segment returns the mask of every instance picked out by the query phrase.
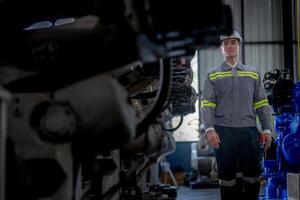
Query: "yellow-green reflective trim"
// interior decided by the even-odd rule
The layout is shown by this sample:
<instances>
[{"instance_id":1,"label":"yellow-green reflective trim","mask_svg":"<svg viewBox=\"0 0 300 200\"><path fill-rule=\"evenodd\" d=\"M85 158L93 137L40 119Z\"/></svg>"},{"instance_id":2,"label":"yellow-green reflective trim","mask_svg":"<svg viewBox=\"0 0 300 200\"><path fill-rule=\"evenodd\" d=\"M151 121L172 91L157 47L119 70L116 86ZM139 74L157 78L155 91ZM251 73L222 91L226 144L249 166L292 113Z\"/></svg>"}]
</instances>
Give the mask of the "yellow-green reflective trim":
<instances>
[{"instance_id":1,"label":"yellow-green reflective trim","mask_svg":"<svg viewBox=\"0 0 300 200\"><path fill-rule=\"evenodd\" d=\"M204 105L215 107L217 105L213 103L201 103L201 106Z\"/></svg>"},{"instance_id":2,"label":"yellow-green reflective trim","mask_svg":"<svg viewBox=\"0 0 300 200\"><path fill-rule=\"evenodd\" d=\"M211 102L207 100L202 100L201 103L209 103L216 104L213 102Z\"/></svg>"},{"instance_id":3,"label":"yellow-green reflective trim","mask_svg":"<svg viewBox=\"0 0 300 200\"><path fill-rule=\"evenodd\" d=\"M238 74L238 76L243 77L248 77L252 78L256 80L259 78L251 74Z\"/></svg>"},{"instance_id":4,"label":"yellow-green reflective trim","mask_svg":"<svg viewBox=\"0 0 300 200\"><path fill-rule=\"evenodd\" d=\"M262 100L254 103L255 110L256 109L260 108L264 106L268 106L269 104L267 99L264 99Z\"/></svg>"},{"instance_id":5,"label":"yellow-green reflective trim","mask_svg":"<svg viewBox=\"0 0 300 200\"><path fill-rule=\"evenodd\" d=\"M260 108L264 106L268 106L270 104L266 103L265 103L255 106L255 110L256 109Z\"/></svg>"},{"instance_id":6,"label":"yellow-green reflective trim","mask_svg":"<svg viewBox=\"0 0 300 200\"><path fill-rule=\"evenodd\" d=\"M249 73L237 73L238 76L251 76L256 78L260 77L258 75L254 75Z\"/></svg>"},{"instance_id":7,"label":"yellow-green reflective trim","mask_svg":"<svg viewBox=\"0 0 300 200\"><path fill-rule=\"evenodd\" d=\"M209 75L209 79L212 80L214 80L218 78L221 78L233 76L232 71L227 71L223 72L216 72ZM255 79L256 81L259 77L258 73L254 72L246 71L239 71L241 70L237 71L237 75L241 77L249 77Z\"/></svg>"},{"instance_id":8,"label":"yellow-green reflective trim","mask_svg":"<svg viewBox=\"0 0 300 200\"><path fill-rule=\"evenodd\" d=\"M215 105L207 104L201 104L201 108L206 107L210 107L215 108Z\"/></svg>"},{"instance_id":9,"label":"yellow-green reflective trim","mask_svg":"<svg viewBox=\"0 0 300 200\"><path fill-rule=\"evenodd\" d=\"M268 103L268 100L266 99L262 99L262 100L255 102L254 105L259 105L257 104L266 103L264 102Z\"/></svg>"},{"instance_id":10,"label":"yellow-green reflective trim","mask_svg":"<svg viewBox=\"0 0 300 200\"><path fill-rule=\"evenodd\" d=\"M226 71L224 72L216 72L209 75L210 78L214 76L220 75L231 74L233 73L230 71Z\"/></svg>"},{"instance_id":11,"label":"yellow-green reflective trim","mask_svg":"<svg viewBox=\"0 0 300 200\"><path fill-rule=\"evenodd\" d=\"M247 76L257 80L259 78L259 74L255 72L247 71L239 71L241 70L237 71L238 76Z\"/></svg>"},{"instance_id":12,"label":"yellow-green reflective trim","mask_svg":"<svg viewBox=\"0 0 300 200\"><path fill-rule=\"evenodd\" d=\"M203 100L201 103L201 107L208 106L206 107L211 107L215 108L216 106L216 104L212 102L206 101L208 100Z\"/></svg>"},{"instance_id":13,"label":"yellow-green reflective trim","mask_svg":"<svg viewBox=\"0 0 300 200\"><path fill-rule=\"evenodd\" d=\"M258 73L254 72L246 71L237 71L237 73L244 74L251 74L257 76L259 76Z\"/></svg>"},{"instance_id":14,"label":"yellow-green reflective trim","mask_svg":"<svg viewBox=\"0 0 300 200\"><path fill-rule=\"evenodd\" d=\"M210 78L210 80L214 80L218 78L221 78L233 76L232 74L226 74L222 75L217 75L215 76Z\"/></svg>"},{"instance_id":15,"label":"yellow-green reflective trim","mask_svg":"<svg viewBox=\"0 0 300 200\"><path fill-rule=\"evenodd\" d=\"M216 104L212 102L206 101L208 100L204 100L200 103L203 104L210 104L216 106Z\"/></svg>"}]
</instances>

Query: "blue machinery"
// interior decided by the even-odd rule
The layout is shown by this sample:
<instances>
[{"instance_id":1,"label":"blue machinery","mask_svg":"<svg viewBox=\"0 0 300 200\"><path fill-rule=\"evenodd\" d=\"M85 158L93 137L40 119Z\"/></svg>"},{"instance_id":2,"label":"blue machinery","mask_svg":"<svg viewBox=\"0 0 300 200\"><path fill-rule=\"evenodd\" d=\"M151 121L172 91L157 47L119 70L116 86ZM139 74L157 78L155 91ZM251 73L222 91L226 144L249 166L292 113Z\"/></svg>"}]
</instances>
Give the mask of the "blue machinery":
<instances>
[{"instance_id":1,"label":"blue machinery","mask_svg":"<svg viewBox=\"0 0 300 200\"><path fill-rule=\"evenodd\" d=\"M263 200L278 199L287 200L287 173L300 173L300 128L299 124L300 120L300 80L293 85L288 72L284 71L275 70L265 75L264 84L268 95L269 101L273 108L276 114L275 117L275 129L277 134L277 138L275 142L277 146L276 151L276 159L267 159L263 161L263 176L266 181L264 188L264 196L260 196L258 200Z\"/></svg>"}]
</instances>

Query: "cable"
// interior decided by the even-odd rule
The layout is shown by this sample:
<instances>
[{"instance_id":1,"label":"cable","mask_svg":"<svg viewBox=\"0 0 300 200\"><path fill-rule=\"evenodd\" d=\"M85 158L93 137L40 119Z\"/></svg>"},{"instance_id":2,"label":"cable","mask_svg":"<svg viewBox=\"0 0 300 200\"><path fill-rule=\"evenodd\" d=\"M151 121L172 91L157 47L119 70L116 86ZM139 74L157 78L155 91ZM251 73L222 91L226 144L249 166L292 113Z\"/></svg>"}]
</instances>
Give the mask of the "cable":
<instances>
[{"instance_id":1,"label":"cable","mask_svg":"<svg viewBox=\"0 0 300 200\"><path fill-rule=\"evenodd\" d=\"M180 121L178 125L174 128L169 129L165 128L163 128L163 130L172 132L178 129L182 124L183 120L183 116L180 116Z\"/></svg>"}]
</instances>

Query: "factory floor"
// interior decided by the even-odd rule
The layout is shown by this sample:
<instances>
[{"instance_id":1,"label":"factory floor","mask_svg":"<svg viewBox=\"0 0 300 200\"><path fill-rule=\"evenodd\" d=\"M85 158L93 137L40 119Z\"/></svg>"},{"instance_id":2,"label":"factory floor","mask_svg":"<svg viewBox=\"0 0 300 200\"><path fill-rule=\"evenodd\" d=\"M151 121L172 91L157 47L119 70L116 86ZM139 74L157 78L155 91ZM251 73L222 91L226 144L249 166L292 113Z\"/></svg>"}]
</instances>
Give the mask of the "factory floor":
<instances>
[{"instance_id":1,"label":"factory floor","mask_svg":"<svg viewBox=\"0 0 300 200\"><path fill-rule=\"evenodd\" d=\"M180 186L177 192L177 196L176 200L219 200L221 199L220 194L220 189L218 188L207 188L191 189L191 187L184 186ZM263 192L264 190L263 185L261 185L260 194L261 195L263 196Z\"/></svg>"},{"instance_id":2,"label":"factory floor","mask_svg":"<svg viewBox=\"0 0 300 200\"><path fill-rule=\"evenodd\" d=\"M218 188L209 188L193 189L189 188L191 187L184 186L180 186L178 191L176 200L220 200L220 189Z\"/></svg>"}]
</instances>

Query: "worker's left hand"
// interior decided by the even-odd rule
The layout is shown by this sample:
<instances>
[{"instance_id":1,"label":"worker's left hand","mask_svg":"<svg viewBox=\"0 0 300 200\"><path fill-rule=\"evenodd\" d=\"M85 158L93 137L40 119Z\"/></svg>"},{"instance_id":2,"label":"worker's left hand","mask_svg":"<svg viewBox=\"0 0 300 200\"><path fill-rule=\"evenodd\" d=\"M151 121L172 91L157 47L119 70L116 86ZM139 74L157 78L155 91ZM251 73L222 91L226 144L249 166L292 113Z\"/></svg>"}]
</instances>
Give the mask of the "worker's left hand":
<instances>
[{"instance_id":1,"label":"worker's left hand","mask_svg":"<svg viewBox=\"0 0 300 200\"><path fill-rule=\"evenodd\" d=\"M260 141L264 146L265 147L264 150L267 151L270 147L272 142L272 138L271 134L267 133L262 133L260 136Z\"/></svg>"}]
</instances>

